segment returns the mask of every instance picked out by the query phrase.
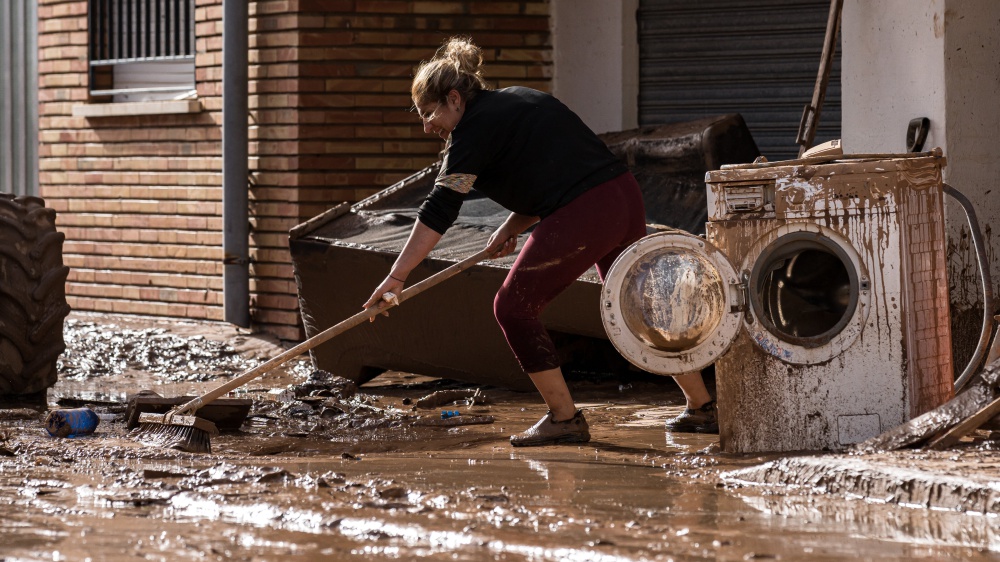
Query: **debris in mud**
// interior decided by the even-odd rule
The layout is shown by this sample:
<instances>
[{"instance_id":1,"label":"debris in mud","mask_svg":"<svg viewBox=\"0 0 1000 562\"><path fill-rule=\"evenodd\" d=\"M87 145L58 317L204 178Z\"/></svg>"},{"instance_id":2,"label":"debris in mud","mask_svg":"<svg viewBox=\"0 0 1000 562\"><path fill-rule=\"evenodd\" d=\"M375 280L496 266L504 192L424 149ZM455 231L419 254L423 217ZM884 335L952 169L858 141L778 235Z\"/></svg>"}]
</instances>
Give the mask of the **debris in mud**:
<instances>
[{"instance_id":1,"label":"debris in mud","mask_svg":"<svg viewBox=\"0 0 1000 562\"><path fill-rule=\"evenodd\" d=\"M350 431L382 429L401 426L408 417L404 412L391 408L381 408L373 405L374 397L362 394L351 394L347 388L338 387L347 391L339 394L350 394L348 398L317 396L312 394L319 390L331 390L335 386L327 386L317 389L315 378L305 384L311 394L292 399L288 402L269 400L255 401L249 416L249 430L267 435L282 435L292 437L306 437L310 436L332 438L336 435ZM304 385L292 385L284 395L299 394L293 389Z\"/></svg>"},{"instance_id":2,"label":"debris in mud","mask_svg":"<svg viewBox=\"0 0 1000 562\"><path fill-rule=\"evenodd\" d=\"M469 425L490 424L495 422L495 417L488 415L467 415L451 417L446 419L430 418L421 418L414 421L413 424L419 426L444 427L453 427Z\"/></svg>"},{"instance_id":3,"label":"debris in mud","mask_svg":"<svg viewBox=\"0 0 1000 562\"><path fill-rule=\"evenodd\" d=\"M56 404L61 407L67 408L90 407L98 407L116 413L122 413L125 409L125 405L118 401L92 397L72 396L62 396L57 399Z\"/></svg>"},{"instance_id":4,"label":"debris in mud","mask_svg":"<svg viewBox=\"0 0 1000 562\"><path fill-rule=\"evenodd\" d=\"M383 499L400 499L408 497L409 492L406 488L399 486L393 486L386 488L377 491L378 496Z\"/></svg>"},{"instance_id":5,"label":"debris in mud","mask_svg":"<svg viewBox=\"0 0 1000 562\"><path fill-rule=\"evenodd\" d=\"M120 492L107 495L103 495L102 499L106 502L114 506L119 505L129 505L135 507L142 507L154 505L165 505L169 503L172 498L179 493L176 491L155 491L146 490L142 491Z\"/></svg>"},{"instance_id":6,"label":"debris in mud","mask_svg":"<svg viewBox=\"0 0 1000 562\"><path fill-rule=\"evenodd\" d=\"M331 488L337 485L343 485L346 481L344 473L328 472L318 477L316 481L316 485L321 488Z\"/></svg>"},{"instance_id":7,"label":"debris in mud","mask_svg":"<svg viewBox=\"0 0 1000 562\"><path fill-rule=\"evenodd\" d=\"M437 391L417 400L414 407L418 409L434 408L458 402L462 402L467 405L479 405L488 403L486 397L481 391L481 389L463 389L443 390Z\"/></svg>"},{"instance_id":8,"label":"debris in mud","mask_svg":"<svg viewBox=\"0 0 1000 562\"><path fill-rule=\"evenodd\" d=\"M51 411L45 419L44 426L50 436L64 438L68 438L92 434L100 422L97 413L86 407L71 409L59 409Z\"/></svg>"},{"instance_id":9,"label":"debris in mud","mask_svg":"<svg viewBox=\"0 0 1000 562\"><path fill-rule=\"evenodd\" d=\"M242 356L228 343L211 340L202 335L182 336L171 333L163 328L128 329L112 324L98 324L77 319L68 319L64 326L65 351L56 365L61 378L73 380L85 380L96 377L121 375L129 371L143 371L172 382L200 382L256 367L262 361Z\"/></svg>"},{"instance_id":10,"label":"debris in mud","mask_svg":"<svg viewBox=\"0 0 1000 562\"><path fill-rule=\"evenodd\" d=\"M356 443L362 434L397 430L403 442L421 438L410 427L448 427L493 423L492 416L466 415L454 420L423 420L407 407L411 404L429 408L452 403L473 405L487 403L481 389L450 389L432 393L418 401L415 397L383 404L377 396L360 393L357 383L322 370L308 369L308 362L302 361L289 372L296 382L277 388L244 389L242 396L249 399L220 398L200 408L196 416L215 422L220 430L244 433L239 439L249 438L253 454L273 454L314 447L317 440L332 443ZM130 378L141 372L162 379L154 382L204 382L219 376L230 376L254 368L259 360L237 350L232 339L220 341L201 335L178 334L168 326L133 329L128 321L104 323L72 318L65 323L67 347L60 364L62 380L79 381L116 377ZM134 429L140 412L163 414L172 407L190 400L193 396L169 398L146 393L141 405L134 394L127 397L127 403L101 394L85 396L75 389L72 396L61 396L58 403L65 408L94 407L106 423L126 421L125 430ZM40 410L29 415L32 420L41 419L46 412ZM111 435L122 432L118 424L105 430ZM239 402L236 409L229 407L228 402ZM234 420L228 426L220 417ZM261 439L274 441L262 444Z\"/></svg>"},{"instance_id":11,"label":"debris in mud","mask_svg":"<svg viewBox=\"0 0 1000 562\"><path fill-rule=\"evenodd\" d=\"M173 468L165 469L148 468L143 470L143 478L147 480L155 479L174 478L179 478L191 476L195 473L190 470L185 470Z\"/></svg>"},{"instance_id":12,"label":"debris in mud","mask_svg":"<svg viewBox=\"0 0 1000 562\"><path fill-rule=\"evenodd\" d=\"M206 486L216 486L224 484L235 484L281 480L295 480L298 476L285 470L272 467L242 467L227 463L220 463L212 467L201 470L192 475L181 480L177 485L182 489L188 489Z\"/></svg>"},{"instance_id":13,"label":"debris in mud","mask_svg":"<svg viewBox=\"0 0 1000 562\"><path fill-rule=\"evenodd\" d=\"M869 458L836 456L785 458L750 467L722 473L720 477L729 485L738 486L754 485L781 490L793 489L808 493L863 498L868 501L907 506L921 506L934 509L953 510L969 513L1000 514L1000 493L991 475L967 475L906 467L911 461L907 455L897 454ZM965 459L953 456L921 454L917 457L923 466L933 466L936 462L952 469L962 465L960 460L976 460L978 453L970 451Z\"/></svg>"},{"instance_id":14,"label":"debris in mud","mask_svg":"<svg viewBox=\"0 0 1000 562\"><path fill-rule=\"evenodd\" d=\"M258 483L285 482L295 480L298 476L284 469L271 469L255 479L254 482Z\"/></svg>"},{"instance_id":15,"label":"debris in mud","mask_svg":"<svg viewBox=\"0 0 1000 562\"><path fill-rule=\"evenodd\" d=\"M343 407L338 404L324 404L320 411L320 417L324 419L336 417L344 415L348 411Z\"/></svg>"},{"instance_id":16,"label":"debris in mud","mask_svg":"<svg viewBox=\"0 0 1000 562\"><path fill-rule=\"evenodd\" d=\"M357 384L346 378L337 376L322 370L317 370L310 373L306 381L300 384L292 385L289 389L295 397L300 398L308 396L317 397L330 397L342 399L347 399L355 395L358 391Z\"/></svg>"},{"instance_id":17,"label":"debris in mud","mask_svg":"<svg viewBox=\"0 0 1000 562\"><path fill-rule=\"evenodd\" d=\"M0 457L13 457L17 455L10 447L9 442L11 439L11 435L5 431L0 433Z\"/></svg>"},{"instance_id":18,"label":"debris in mud","mask_svg":"<svg viewBox=\"0 0 1000 562\"><path fill-rule=\"evenodd\" d=\"M270 400L256 401L249 416L251 429L266 435L292 437L324 437L335 439L340 435L366 431L411 427L455 427L495 423L494 417L489 415L461 415L444 419L415 416L411 413L392 407L381 407L376 397L358 392L357 386L351 381L320 370L312 373L305 382L273 390L269 394ZM469 405L486 403L486 398L480 389L451 389L437 391L417 401L415 408L431 408L456 402L464 402Z\"/></svg>"},{"instance_id":19,"label":"debris in mud","mask_svg":"<svg viewBox=\"0 0 1000 562\"><path fill-rule=\"evenodd\" d=\"M474 499L486 502L497 503L507 503L511 500L508 495L502 487L501 490L493 492L479 492L474 488L468 491L473 495Z\"/></svg>"},{"instance_id":20,"label":"debris in mud","mask_svg":"<svg viewBox=\"0 0 1000 562\"><path fill-rule=\"evenodd\" d=\"M15 408L11 409L0 409L0 420L32 420L40 418L41 414L38 410L27 408Z\"/></svg>"}]
</instances>

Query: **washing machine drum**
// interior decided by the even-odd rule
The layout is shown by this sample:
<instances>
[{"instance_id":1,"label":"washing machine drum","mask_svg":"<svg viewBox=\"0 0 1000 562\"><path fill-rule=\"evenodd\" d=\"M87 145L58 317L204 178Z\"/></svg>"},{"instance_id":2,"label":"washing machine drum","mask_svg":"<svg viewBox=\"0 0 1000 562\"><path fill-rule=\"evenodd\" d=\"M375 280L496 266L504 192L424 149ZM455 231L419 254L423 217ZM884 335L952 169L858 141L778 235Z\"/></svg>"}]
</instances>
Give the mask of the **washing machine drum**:
<instances>
[{"instance_id":1,"label":"washing machine drum","mask_svg":"<svg viewBox=\"0 0 1000 562\"><path fill-rule=\"evenodd\" d=\"M649 372L672 375L699 370L714 361L728 348L740 326L742 294L739 290L737 277L730 263L720 251L702 238L681 232L665 232L648 236L635 243L620 256L608 273L602 295L602 319L610 340L630 362Z\"/></svg>"}]
</instances>

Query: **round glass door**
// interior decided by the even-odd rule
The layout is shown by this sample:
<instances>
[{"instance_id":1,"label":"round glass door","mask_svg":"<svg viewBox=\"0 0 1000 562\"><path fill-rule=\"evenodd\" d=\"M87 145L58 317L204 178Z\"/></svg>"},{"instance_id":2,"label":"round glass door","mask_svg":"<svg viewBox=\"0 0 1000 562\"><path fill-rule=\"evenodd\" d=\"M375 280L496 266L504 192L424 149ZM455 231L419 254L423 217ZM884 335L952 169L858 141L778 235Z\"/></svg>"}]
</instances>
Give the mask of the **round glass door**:
<instances>
[{"instance_id":1,"label":"round glass door","mask_svg":"<svg viewBox=\"0 0 1000 562\"><path fill-rule=\"evenodd\" d=\"M655 374L674 375L699 370L713 362L728 349L739 330L743 298L734 269L722 252L700 237L681 232L664 232L648 236L631 245L614 263L604 283L601 306L602 320L609 338L622 355L637 367Z\"/></svg>"}]
</instances>

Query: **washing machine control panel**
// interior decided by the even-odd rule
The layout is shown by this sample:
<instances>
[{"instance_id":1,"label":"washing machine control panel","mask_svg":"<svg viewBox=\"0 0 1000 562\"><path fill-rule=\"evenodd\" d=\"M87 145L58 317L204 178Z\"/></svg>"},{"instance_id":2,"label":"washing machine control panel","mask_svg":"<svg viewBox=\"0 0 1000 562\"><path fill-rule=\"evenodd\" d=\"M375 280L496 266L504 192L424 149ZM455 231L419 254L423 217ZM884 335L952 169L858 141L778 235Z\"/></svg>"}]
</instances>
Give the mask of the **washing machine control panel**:
<instances>
[{"instance_id":1,"label":"washing machine control panel","mask_svg":"<svg viewBox=\"0 0 1000 562\"><path fill-rule=\"evenodd\" d=\"M774 213L775 185L775 180L761 180L746 182L730 182L708 190L708 206L712 220L721 220L739 218L751 218L755 215L761 218L770 218Z\"/></svg>"}]
</instances>

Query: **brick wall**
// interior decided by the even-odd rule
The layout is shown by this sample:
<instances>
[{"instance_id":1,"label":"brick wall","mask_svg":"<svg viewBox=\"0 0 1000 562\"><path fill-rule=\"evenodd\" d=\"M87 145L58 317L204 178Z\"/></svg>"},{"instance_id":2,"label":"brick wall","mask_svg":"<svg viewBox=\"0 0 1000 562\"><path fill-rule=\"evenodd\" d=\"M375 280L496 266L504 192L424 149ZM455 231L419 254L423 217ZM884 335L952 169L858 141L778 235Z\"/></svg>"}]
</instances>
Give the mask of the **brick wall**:
<instances>
[{"instance_id":1,"label":"brick wall","mask_svg":"<svg viewBox=\"0 0 1000 562\"><path fill-rule=\"evenodd\" d=\"M285 339L301 339L294 279L287 248L287 229L342 201L357 201L435 161L443 143L424 133L410 106L408 91L413 67L451 35L469 35L486 50L488 76L500 87L519 84L549 91L550 63L548 1L402 0L259 0L250 4L250 181L252 314L256 325ZM66 290L74 309L222 320L221 118L222 0L196 0L196 80L202 112L188 115L83 118L71 116L73 105L87 102L87 0L39 0L41 192L50 206L59 211L58 227L66 233L65 260L72 270Z\"/></svg>"},{"instance_id":2,"label":"brick wall","mask_svg":"<svg viewBox=\"0 0 1000 562\"><path fill-rule=\"evenodd\" d=\"M72 116L73 106L88 103L87 0L39 0L40 193L58 213L57 225L66 235L63 260L72 268L67 286L68 299L73 309L203 319L221 319L221 230L220 83L203 78L220 59L211 34L210 8L222 0L197 2L197 52L198 96L206 110L196 114L85 118Z\"/></svg>"}]
</instances>

